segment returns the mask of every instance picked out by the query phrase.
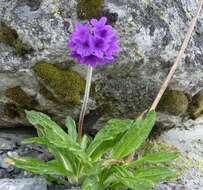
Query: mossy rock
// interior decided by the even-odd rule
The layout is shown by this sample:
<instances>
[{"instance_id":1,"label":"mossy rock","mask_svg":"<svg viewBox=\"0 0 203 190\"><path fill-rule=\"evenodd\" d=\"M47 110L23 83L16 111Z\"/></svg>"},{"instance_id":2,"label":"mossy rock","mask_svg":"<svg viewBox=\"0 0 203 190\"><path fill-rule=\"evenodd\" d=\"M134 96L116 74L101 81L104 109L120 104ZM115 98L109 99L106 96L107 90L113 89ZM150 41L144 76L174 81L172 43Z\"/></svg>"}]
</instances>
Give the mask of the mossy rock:
<instances>
[{"instance_id":1,"label":"mossy rock","mask_svg":"<svg viewBox=\"0 0 203 190\"><path fill-rule=\"evenodd\" d=\"M201 115L203 115L203 90L202 90L193 97L191 103L189 105L188 112L191 117L191 118L195 119L199 117Z\"/></svg>"},{"instance_id":2,"label":"mossy rock","mask_svg":"<svg viewBox=\"0 0 203 190\"><path fill-rule=\"evenodd\" d=\"M101 16L102 15L104 0L78 0L77 9L77 13L79 18L82 19L86 19L97 18Z\"/></svg>"},{"instance_id":3,"label":"mossy rock","mask_svg":"<svg viewBox=\"0 0 203 190\"><path fill-rule=\"evenodd\" d=\"M24 56L32 51L32 48L28 46L28 45L24 43L18 38L18 34L17 34L16 30L13 29L4 24L2 24L2 26L0 28L0 43L3 43L8 45L14 48L15 48L16 52L17 55L20 56Z\"/></svg>"},{"instance_id":4,"label":"mossy rock","mask_svg":"<svg viewBox=\"0 0 203 190\"><path fill-rule=\"evenodd\" d=\"M143 144L139 151L139 155L142 156L144 156L156 153L163 152L171 152L178 151L175 148L170 145L163 142L158 139L153 139L155 140L149 140Z\"/></svg>"},{"instance_id":5,"label":"mossy rock","mask_svg":"<svg viewBox=\"0 0 203 190\"><path fill-rule=\"evenodd\" d=\"M11 102L12 102L19 107L26 109L31 109L37 105L35 104L37 104L35 100L24 91L20 86L18 86L11 88L7 89L5 94L7 98L9 98Z\"/></svg>"},{"instance_id":6,"label":"mossy rock","mask_svg":"<svg viewBox=\"0 0 203 190\"><path fill-rule=\"evenodd\" d=\"M3 24L0 28L0 43L8 44L9 45L13 47L15 46L15 43L18 37L18 36L17 32L13 29Z\"/></svg>"},{"instance_id":7,"label":"mossy rock","mask_svg":"<svg viewBox=\"0 0 203 190\"><path fill-rule=\"evenodd\" d=\"M41 84L39 84L40 89L39 92L39 93L43 95L45 99L49 100L53 102L58 103L60 104L60 100L59 102L56 97L51 93L50 92L50 91Z\"/></svg>"},{"instance_id":8,"label":"mossy rock","mask_svg":"<svg viewBox=\"0 0 203 190\"><path fill-rule=\"evenodd\" d=\"M85 80L77 73L69 69L67 70L59 68L55 66L44 61L37 63L33 68L34 72L35 72L41 83L51 95L61 103L74 104L79 104L81 96L84 92L85 84Z\"/></svg>"},{"instance_id":9,"label":"mossy rock","mask_svg":"<svg viewBox=\"0 0 203 190\"><path fill-rule=\"evenodd\" d=\"M169 114L177 116L183 114L187 112L189 102L187 97L185 93L180 91L174 90L167 90L163 96L158 106L157 110L165 113L169 113Z\"/></svg>"},{"instance_id":10,"label":"mossy rock","mask_svg":"<svg viewBox=\"0 0 203 190\"><path fill-rule=\"evenodd\" d=\"M23 56L32 52L32 48L28 46L28 45L24 43L19 40L16 40L15 46L16 52L17 55L22 56Z\"/></svg>"},{"instance_id":11,"label":"mossy rock","mask_svg":"<svg viewBox=\"0 0 203 190\"><path fill-rule=\"evenodd\" d=\"M34 108L38 105L37 101L35 101L33 97L29 96L20 86L15 86L17 87L10 88L6 90L5 95L9 100L9 102L4 105L4 112L5 116L6 116L12 119L12 118L21 117L25 117L25 110L27 110L36 109Z\"/></svg>"},{"instance_id":12,"label":"mossy rock","mask_svg":"<svg viewBox=\"0 0 203 190\"><path fill-rule=\"evenodd\" d=\"M7 103L3 105L5 106L3 108L4 112L4 115L8 117L9 118L13 119L17 117L20 117L17 106L15 104L11 103Z\"/></svg>"}]
</instances>

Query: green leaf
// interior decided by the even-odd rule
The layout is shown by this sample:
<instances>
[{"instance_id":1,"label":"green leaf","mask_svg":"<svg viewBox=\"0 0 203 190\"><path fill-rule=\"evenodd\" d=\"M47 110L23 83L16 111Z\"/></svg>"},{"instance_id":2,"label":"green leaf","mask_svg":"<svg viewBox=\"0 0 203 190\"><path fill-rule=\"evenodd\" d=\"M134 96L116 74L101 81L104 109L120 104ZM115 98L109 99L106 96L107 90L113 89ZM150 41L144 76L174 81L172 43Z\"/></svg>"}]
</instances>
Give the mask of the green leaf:
<instances>
[{"instance_id":1,"label":"green leaf","mask_svg":"<svg viewBox=\"0 0 203 190\"><path fill-rule=\"evenodd\" d=\"M159 183L169 179L176 176L177 172L175 170L168 168L161 167L157 167L155 168L148 168L140 169L136 170L134 174L135 174L136 177L149 180L153 181L155 183Z\"/></svg>"},{"instance_id":2,"label":"green leaf","mask_svg":"<svg viewBox=\"0 0 203 190\"><path fill-rule=\"evenodd\" d=\"M62 129L61 127L57 125L54 121L52 121L50 117L40 112L30 111L26 111L27 118L31 124L32 124L38 129L39 129L43 136L51 143L58 147L65 148L69 147L72 140Z\"/></svg>"},{"instance_id":3,"label":"green leaf","mask_svg":"<svg viewBox=\"0 0 203 190\"><path fill-rule=\"evenodd\" d=\"M50 117L42 113L33 111L27 111L27 117L30 122L39 129L42 131L43 137L47 140L49 144L51 144L56 147L61 148L67 149L68 150L74 154L78 155L79 156L84 159L87 159L87 156L78 143L73 141L70 135L66 134L61 127L57 125L54 121L52 121Z\"/></svg>"},{"instance_id":4,"label":"green leaf","mask_svg":"<svg viewBox=\"0 0 203 190\"><path fill-rule=\"evenodd\" d=\"M148 190L152 189L152 188L154 185L154 183L150 182L152 181L147 180L134 177L120 177L119 179L118 177L118 182L124 184L122 185L126 185L124 186L130 188L133 190Z\"/></svg>"},{"instance_id":5,"label":"green leaf","mask_svg":"<svg viewBox=\"0 0 203 190\"><path fill-rule=\"evenodd\" d=\"M101 163L99 162L92 162L91 165L91 167L88 167L84 169L85 174L88 176L97 176L101 174L102 170Z\"/></svg>"},{"instance_id":6,"label":"green leaf","mask_svg":"<svg viewBox=\"0 0 203 190\"><path fill-rule=\"evenodd\" d=\"M59 162L63 165L65 169L70 170L75 174L78 172L78 167L80 167L80 163L85 167L90 167L91 165L90 159L87 156L84 151L72 150L63 149L55 148L57 149L53 149L52 153Z\"/></svg>"},{"instance_id":7,"label":"green leaf","mask_svg":"<svg viewBox=\"0 0 203 190\"><path fill-rule=\"evenodd\" d=\"M108 167L105 168L100 172L99 179L100 177L100 183L104 185L105 189L106 187L107 189L114 180L114 175L113 177L114 171L111 166L110 168Z\"/></svg>"},{"instance_id":8,"label":"green leaf","mask_svg":"<svg viewBox=\"0 0 203 190\"><path fill-rule=\"evenodd\" d=\"M48 162L43 162L33 159L29 157L17 158L9 157L14 163L16 167L29 171L36 174L53 175L68 176L72 175L70 170L64 170L59 163L55 160Z\"/></svg>"},{"instance_id":9,"label":"green leaf","mask_svg":"<svg viewBox=\"0 0 203 190\"><path fill-rule=\"evenodd\" d=\"M92 160L98 160L100 158L113 148L118 141L119 141L123 134L119 134L121 135L118 135L115 139L107 141L104 141L106 142L100 144L95 150L92 154L91 157Z\"/></svg>"},{"instance_id":10,"label":"green leaf","mask_svg":"<svg viewBox=\"0 0 203 190\"><path fill-rule=\"evenodd\" d=\"M34 138L29 138L22 141L23 144L30 144L35 143L43 145L47 145L47 140L43 137L32 137Z\"/></svg>"},{"instance_id":11,"label":"green leaf","mask_svg":"<svg viewBox=\"0 0 203 190\"><path fill-rule=\"evenodd\" d=\"M90 143L90 140L88 136L84 134L81 141L80 146L83 150L87 150L85 149L87 148L89 143Z\"/></svg>"},{"instance_id":12,"label":"green leaf","mask_svg":"<svg viewBox=\"0 0 203 190\"><path fill-rule=\"evenodd\" d=\"M174 152L160 152L162 153L157 153L145 156L139 159L129 163L125 166L128 168L131 168L136 167L143 163L156 164L158 163L171 161L177 158L179 154L180 153Z\"/></svg>"},{"instance_id":13,"label":"green leaf","mask_svg":"<svg viewBox=\"0 0 203 190\"><path fill-rule=\"evenodd\" d=\"M68 154L64 151L66 150L60 149L55 149L53 153L58 162L61 163L61 164L65 170L69 170L73 173L75 174L76 173L76 169L74 155L70 154Z\"/></svg>"},{"instance_id":14,"label":"green leaf","mask_svg":"<svg viewBox=\"0 0 203 190\"><path fill-rule=\"evenodd\" d=\"M27 117L29 121L43 132L43 136L42 137L46 139L49 147L52 151L50 151L54 154L55 150L58 154L63 154L63 152L68 152L68 153L73 155L76 157L78 157L86 163L89 163L89 158L87 155L77 142L74 142L70 136L63 131L61 127L57 125L54 121L52 121L50 117L42 113L33 111L27 111Z\"/></svg>"},{"instance_id":15,"label":"green leaf","mask_svg":"<svg viewBox=\"0 0 203 190\"><path fill-rule=\"evenodd\" d=\"M127 120L113 119L109 121L108 121L104 128L103 128L99 131L90 145L87 150L89 156L95 155L96 152L97 156L94 157L95 160L104 153L115 145L115 139L120 135L124 133L133 125L134 121L132 120ZM98 150L100 150L99 146L103 147L102 149L102 153L98 154ZM105 146L105 150L104 148Z\"/></svg>"},{"instance_id":16,"label":"green leaf","mask_svg":"<svg viewBox=\"0 0 203 190\"><path fill-rule=\"evenodd\" d=\"M69 135L71 136L72 140L76 142L77 140L77 133L75 121L70 117L67 117L65 121L65 126L67 127Z\"/></svg>"},{"instance_id":17,"label":"green leaf","mask_svg":"<svg viewBox=\"0 0 203 190\"><path fill-rule=\"evenodd\" d=\"M156 119L156 113L152 111L147 114L145 119L143 120L137 120L131 128L125 133L121 139L114 148L113 150L113 154L112 158L115 159L119 159L124 157L130 154L135 151L142 145L149 135L155 123Z\"/></svg>"},{"instance_id":18,"label":"green leaf","mask_svg":"<svg viewBox=\"0 0 203 190\"><path fill-rule=\"evenodd\" d=\"M124 132L130 128L134 122L133 120L126 120L116 119L112 119L108 121L104 128L101 129L97 134L98 135L96 135L94 140L102 140L104 138L108 140L114 139L117 135Z\"/></svg>"},{"instance_id":19,"label":"green leaf","mask_svg":"<svg viewBox=\"0 0 203 190\"><path fill-rule=\"evenodd\" d=\"M136 176L132 173L123 167L121 166L114 166L115 173L114 176L116 177L114 181L112 186L113 188L121 186L122 183L123 187L127 187L132 189L135 190L147 190L151 189L154 185L154 184L151 180L140 178Z\"/></svg>"},{"instance_id":20,"label":"green leaf","mask_svg":"<svg viewBox=\"0 0 203 190\"><path fill-rule=\"evenodd\" d=\"M86 177L86 181L85 179L82 185L82 190L104 190L104 189L103 185L99 183L98 178L97 176L91 176L87 178Z\"/></svg>"}]
</instances>

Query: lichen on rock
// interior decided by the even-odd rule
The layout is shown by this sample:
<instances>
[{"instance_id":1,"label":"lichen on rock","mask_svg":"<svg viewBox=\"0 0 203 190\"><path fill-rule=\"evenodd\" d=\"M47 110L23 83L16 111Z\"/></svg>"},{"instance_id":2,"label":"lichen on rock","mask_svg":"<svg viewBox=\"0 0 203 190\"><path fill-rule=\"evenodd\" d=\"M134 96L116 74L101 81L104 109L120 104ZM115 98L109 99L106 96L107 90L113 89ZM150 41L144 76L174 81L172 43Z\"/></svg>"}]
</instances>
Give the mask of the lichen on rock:
<instances>
[{"instance_id":1,"label":"lichen on rock","mask_svg":"<svg viewBox=\"0 0 203 190\"><path fill-rule=\"evenodd\" d=\"M172 115L180 115L186 113L186 110L187 112L189 102L187 97L185 93L181 91L173 90L167 90L163 96L158 106L157 110L163 112L168 113Z\"/></svg>"},{"instance_id":2,"label":"lichen on rock","mask_svg":"<svg viewBox=\"0 0 203 190\"><path fill-rule=\"evenodd\" d=\"M83 94L85 85L85 80L77 73L68 69L69 70L65 69L58 68L55 66L46 62L45 60L34 65L33 69L36 74L36 75L43 86L53 97L61 103L72 104L79 104L80 102L81 95Z\"/></svg>"},{"instance_id":3,"label":"lichen on rock","mask_svg":"<svg viewBox=\"0 0 203 190\"><path fill-rule=\"evenodd\" d=\"M189 105L188 112L191 117L191 118L195 119L201 115L203 115L203 90L199 92L192 98L192 99L191 103Z\"/></svg>"},{"instance_id":4,"label":"lichen on rock","mask_svg":"<svg viewBox=\"0 0 203 190\"><path fill-rule=\"evenodd\" d=\"M23 56L31 52L32 50L32 48L28 46L28 45L24 43L20 40L16 31L17 30L15 30L8 26L4 24L3 23L1 27L0 25L0 43L3 43L8 45L14 48L15 48L16 54L19 56Z\"/></svg>"},{"instance_id":5,"label":"lichen on rock","mask_svg":"<svg viewBox=\"0 0 203 190\"><path fill-rule=\"evenodd\" d=\"M77 9L77 13L79 18L82 19L89 19L94 17L96 18L100 16L101 16L102 13L104 0L78 0Z\"/></svg>"}]
</instances>

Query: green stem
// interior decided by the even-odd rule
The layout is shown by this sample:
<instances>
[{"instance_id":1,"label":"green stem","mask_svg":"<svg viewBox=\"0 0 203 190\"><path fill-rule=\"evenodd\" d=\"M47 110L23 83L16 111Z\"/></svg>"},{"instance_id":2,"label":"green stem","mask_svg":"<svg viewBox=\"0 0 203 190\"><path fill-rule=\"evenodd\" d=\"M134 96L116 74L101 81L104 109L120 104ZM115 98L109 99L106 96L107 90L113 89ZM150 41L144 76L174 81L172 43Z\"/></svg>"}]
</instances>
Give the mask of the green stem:
<instances>
[{"instance_id":1,"label":"green stem","mask_svg":"<svg viewBox=\"0 0 203 190\"><path fill-rule=\"evenodd\" d=\"M90 91L91 87L91 83L93 68L89 65L88 64L87 76L86 81L86 85L84 97L83 104L81 109L79 121L78 126L78 139L80 140L82 138L83 130L83 125L85 114L87 107Z\"/></svg>"}]
</instances>

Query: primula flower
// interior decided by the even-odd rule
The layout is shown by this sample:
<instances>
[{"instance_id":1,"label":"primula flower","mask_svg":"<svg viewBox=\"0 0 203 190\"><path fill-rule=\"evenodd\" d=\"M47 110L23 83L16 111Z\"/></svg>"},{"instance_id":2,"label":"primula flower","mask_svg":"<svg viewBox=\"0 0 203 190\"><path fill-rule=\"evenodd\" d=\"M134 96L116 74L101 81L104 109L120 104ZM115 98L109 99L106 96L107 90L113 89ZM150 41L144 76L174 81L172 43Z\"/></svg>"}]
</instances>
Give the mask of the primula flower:
<instances>
[{"instance_id":1,"label":"primula flower","mask_svg":"<svg viewBox=\"0 0 203 190\"><path fill-rule=\"evenodd\" d=\"M75 31L71 34L69 44L68 42L68 47L72 50L71 55L71 56L79 62L79 64L84 64L92 66L94 68L98 65L102 65L107 64L113 61L114 60L114 56L119 50L118 39L116 34L111 26L106 24L107 22L107 18L103 16L100 20L94 19L91 20L90 23L82 24L78 22L75 26Z\"/></svg>"},{"instance_id":2,"label":"primula flower","mask_svg":"<svg viewBox=\"0 0 203 190\"><path fill-rule=\"evenodd\" d=\"M114 37L114 33L112 33L112 27L108 25L106 26L105 26L101 28L95 28L94 31L94 35L105 39L108 41L112 38L113 35Z\"/></svg>"},{"instance_id":3,"label":"primula flower","mask_svg":"<svg viewBox=\"0 0 203 190\"><path fill-rule=\"evenodd\" d=\"M105 26L107 22L107 18L106 17L102 17L100 20L94 19L93 19L90 21L92 25L93 26L97 28L101 28Z\"/></svg>"},{"instance_id":4,"label":"primula flower","mask_svg":"<svg viewBox=\"0 0 203 190\"><path fill-rule=\"evenodd\" d=\"M76 29L74 33L72 34L73 38L75 35L75 37L80 39L85 38L89 35L89 25L87 24L82 24L78 22L77 22L75 26L75 30Z\"/></svg>"}]
</instances>

